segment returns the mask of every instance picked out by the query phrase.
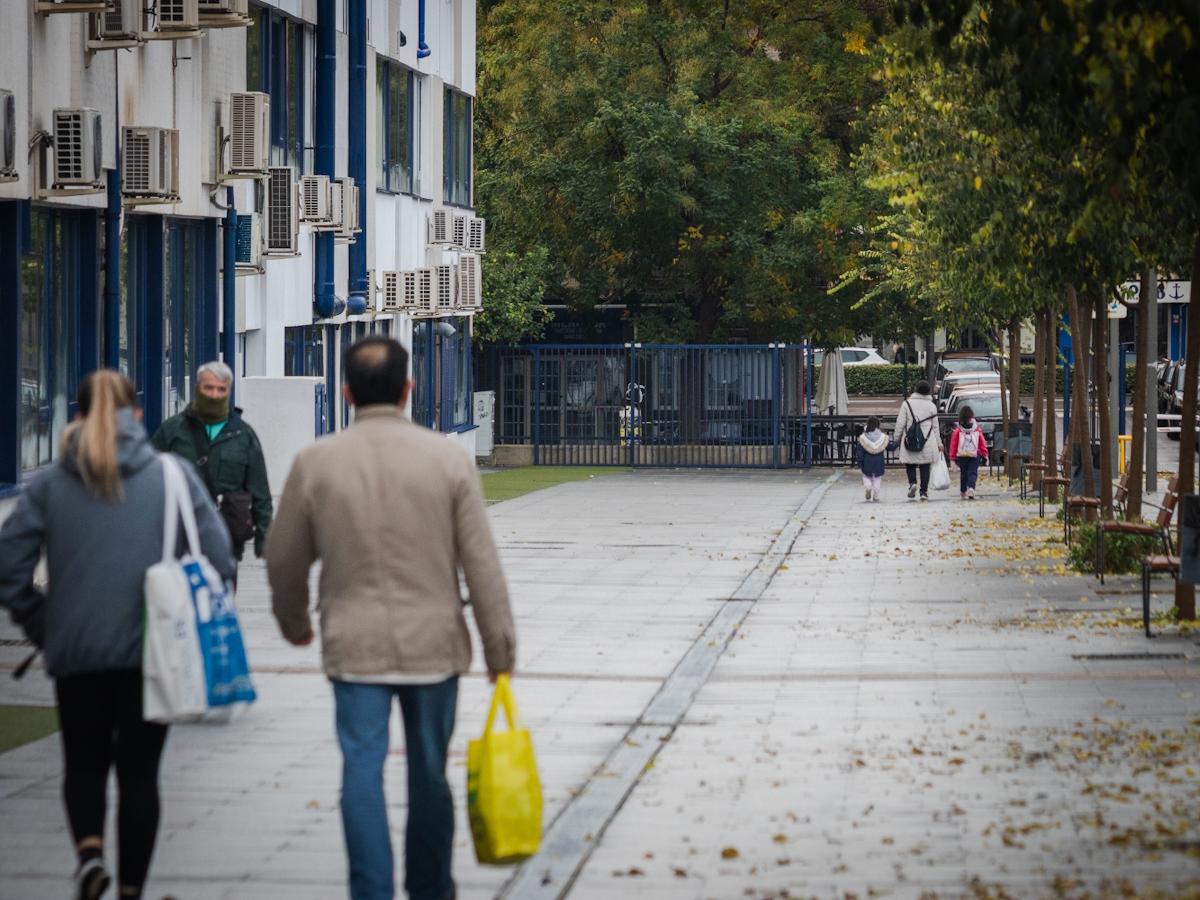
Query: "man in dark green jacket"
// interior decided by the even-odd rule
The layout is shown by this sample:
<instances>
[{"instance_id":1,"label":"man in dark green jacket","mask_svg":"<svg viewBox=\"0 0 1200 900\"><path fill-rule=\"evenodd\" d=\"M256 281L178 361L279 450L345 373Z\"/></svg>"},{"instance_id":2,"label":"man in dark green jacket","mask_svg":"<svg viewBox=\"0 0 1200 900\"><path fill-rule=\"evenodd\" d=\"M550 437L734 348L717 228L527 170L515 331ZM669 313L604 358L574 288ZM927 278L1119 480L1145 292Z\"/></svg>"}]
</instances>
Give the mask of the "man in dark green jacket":
<instances>
[{"instance_id":1,"label":"man in dark green jacket","mask_svg":"<svg viewBox=\"0 0 1200 900\"><path fill-rule=\"evenodd\" d=\"M193 400L184 411L164 421L151 439L157 450L172 452L192 462L211 493L228 526L235 523L230 529L236 558L240 561L251 529L256 557L262 556L273 513L273 508L263 453L255 431L241 419L240 410L230 407L229 393L233 380L233 372L223 362L209 362L198 369Z\"/></svg>"}]
</instances>

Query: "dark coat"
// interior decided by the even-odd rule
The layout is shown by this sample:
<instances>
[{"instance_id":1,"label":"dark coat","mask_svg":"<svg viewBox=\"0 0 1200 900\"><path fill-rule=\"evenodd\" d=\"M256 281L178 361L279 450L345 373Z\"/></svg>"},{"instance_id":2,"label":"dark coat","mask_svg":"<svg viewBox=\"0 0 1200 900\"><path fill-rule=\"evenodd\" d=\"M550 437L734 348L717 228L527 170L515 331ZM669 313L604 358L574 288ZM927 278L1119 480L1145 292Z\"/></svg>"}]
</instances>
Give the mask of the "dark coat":
<instances>
[{"instance_id":1,"label":"dark coat","mask_svg":"<svg viewBox=\"0 0 1200 900\"><path fill-rule=\"evenodd\" d=\"M866 445L870 442L866 435L860 435L855 444L855 449L858 456L860 469L864 475L876 477L884 476L886 465L886 452L895 449L896 443L881 433L882 441L878 444L881 448L879 452L869 452Z\"/></svg>"}]
</instances>

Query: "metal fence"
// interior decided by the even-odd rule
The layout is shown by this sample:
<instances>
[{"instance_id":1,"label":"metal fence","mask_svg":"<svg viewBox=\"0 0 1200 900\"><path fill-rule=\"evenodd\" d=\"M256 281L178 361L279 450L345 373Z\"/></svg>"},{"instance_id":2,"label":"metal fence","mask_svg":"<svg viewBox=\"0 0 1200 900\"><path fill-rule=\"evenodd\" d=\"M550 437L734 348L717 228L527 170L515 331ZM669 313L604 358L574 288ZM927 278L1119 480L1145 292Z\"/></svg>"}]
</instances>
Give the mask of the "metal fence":
<instances>
[{"instance_id":1,"label":"metal fence","mask_svg":"<svg viewBox=\"0 0 1200 900\"><path fill-rule=\"evenodd\" d=\"M477 372L479 389L496 391L496 444L532 445L534 464L575 465L758 467L805 466L811 464L811 355L805 345L656 345L631 343L607 345L545 345L493 349L484 356Z\"/></svg>"}]
</instances>

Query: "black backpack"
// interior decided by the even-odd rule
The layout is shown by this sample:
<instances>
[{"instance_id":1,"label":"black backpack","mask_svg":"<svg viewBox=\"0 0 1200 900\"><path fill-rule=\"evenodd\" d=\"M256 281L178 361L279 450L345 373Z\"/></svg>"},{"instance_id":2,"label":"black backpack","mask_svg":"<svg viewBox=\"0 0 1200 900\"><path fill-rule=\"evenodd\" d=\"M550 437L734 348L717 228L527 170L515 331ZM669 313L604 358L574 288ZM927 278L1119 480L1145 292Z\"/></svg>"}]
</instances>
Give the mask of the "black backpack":
<instances>
[{"instance_id":1,"label":"black backpack","mask_svg":"<svg viewBox=\"0 0 1200 900\"><path fill-rule=\"evenodd\" d=\"M927 436L921 427L923 423L928 421L933 417L927 417L921 420L915 420L915 414L909 402L905 401L911 415L914 419L907 428L903 440L904 448L911 452L918 452L922 451L927 441Z\"/></svg>"}]
</instances>

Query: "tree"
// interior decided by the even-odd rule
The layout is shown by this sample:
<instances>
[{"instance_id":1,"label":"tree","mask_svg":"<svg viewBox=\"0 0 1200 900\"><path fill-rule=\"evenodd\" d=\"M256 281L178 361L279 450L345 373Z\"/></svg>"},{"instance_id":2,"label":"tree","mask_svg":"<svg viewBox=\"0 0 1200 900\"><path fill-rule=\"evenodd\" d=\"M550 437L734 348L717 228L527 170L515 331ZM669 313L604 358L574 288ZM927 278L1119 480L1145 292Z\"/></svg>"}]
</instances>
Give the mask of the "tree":
<instances>
[{"instance_id":1,"label":"tree","mask_svg":"<svg viewBox=\"0 0 1200 900\"><path fill-rule=\"evenodd\" d=\"M517 343L541 338L546 324L552 316L543 305L546 275L549 269L547 248L538 247L524 254L494 247L487 255L483 271L483 295L486 299L483 309L476 317L472 337L482 344Z\"/></svg>"}]
</instances>

